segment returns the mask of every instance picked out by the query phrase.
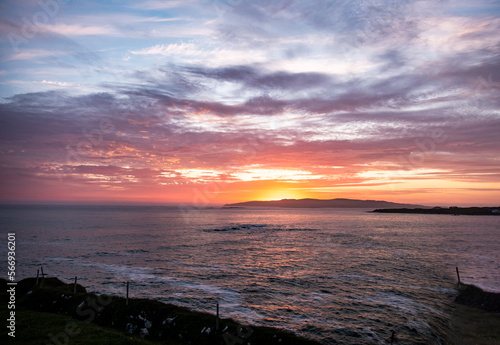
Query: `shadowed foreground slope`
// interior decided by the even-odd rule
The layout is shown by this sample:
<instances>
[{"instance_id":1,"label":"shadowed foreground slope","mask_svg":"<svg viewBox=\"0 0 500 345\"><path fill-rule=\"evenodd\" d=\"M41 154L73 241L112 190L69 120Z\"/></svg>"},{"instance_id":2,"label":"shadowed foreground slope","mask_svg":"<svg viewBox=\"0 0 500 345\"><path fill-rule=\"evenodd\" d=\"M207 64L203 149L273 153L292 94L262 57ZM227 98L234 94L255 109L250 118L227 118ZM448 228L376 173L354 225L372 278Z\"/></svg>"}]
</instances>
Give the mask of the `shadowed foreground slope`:
<instances>
[{"instance_id":1,"label":"shadowed foreground slope","mask_svg":"<svg viewBox=\"0 0 500 345\"><path fill-rule=\"evenodd\" d=\"M268 327L244 326L230 319L220 319L219 331L215 330L215 315L199 312L153 300L143 299L130 299L127 306L124 298L115 296L98 295L87 293L84 287L77 285L76 295L73 291L74 285L65 283L56 278L45 278L42 288L35 286L36 278L30 278L19 281L16 290L16 340L28 344L151 344L140 338L163 344L240 344L249 342L253 344L308 345L318 345L318 343L295 335L293 333ZM3 316L8 314L7 305L8 298L6 286L7 281L1 279L4 287L1 292ZM7 338L8 329L4 327L2 337Z\"/></svg>"},{"instance_id":2,"label":"shadowed foreground slope","mask_svg":"<svg viewBox=\"0 0 500 345\"><path fill-rule=\"evenodd\" d=\"M456 298L453 310L450 337L450 343L454 345L500 345L500 294L483 291L479 288L472 285L462 285L459 290L459 294Z\"/></svg>"}]
</instances>

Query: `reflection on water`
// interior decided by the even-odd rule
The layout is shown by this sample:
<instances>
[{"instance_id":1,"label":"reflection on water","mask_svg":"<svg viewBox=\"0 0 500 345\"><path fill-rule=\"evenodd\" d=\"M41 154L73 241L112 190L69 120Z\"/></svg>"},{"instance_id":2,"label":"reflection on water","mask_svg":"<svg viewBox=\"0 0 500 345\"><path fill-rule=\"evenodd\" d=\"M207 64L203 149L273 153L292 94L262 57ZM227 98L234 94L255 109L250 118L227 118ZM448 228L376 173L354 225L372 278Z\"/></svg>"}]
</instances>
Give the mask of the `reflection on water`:
<instances>
[{"instance_id":1,"label":"reflection on water","mask_svg":"<svg viewBox=\"0 0 500 345\"><path fill-rule=\"evenodd\" d=\"M321 209L245 209L204 210L191 214L188 222L177 209L156 207L3 207L0 212L3 232L17 232L18 274L22 277L33 276L41 265L51 274L67 280L77 275L81 283L93 291L124 294L126 281L131 281L131 296L152 298L213 313L216 303L220 302L222 315L247 323L285 328L329 344L386 344L394 328L401 343L421 344L438 343L447 331L448 311L454 290L454 266L460 266L462 280L491 289L500 286L499 231L499 217L454 217L443 215L372 214L361 210Z\"/></svg>"}]
</instances>

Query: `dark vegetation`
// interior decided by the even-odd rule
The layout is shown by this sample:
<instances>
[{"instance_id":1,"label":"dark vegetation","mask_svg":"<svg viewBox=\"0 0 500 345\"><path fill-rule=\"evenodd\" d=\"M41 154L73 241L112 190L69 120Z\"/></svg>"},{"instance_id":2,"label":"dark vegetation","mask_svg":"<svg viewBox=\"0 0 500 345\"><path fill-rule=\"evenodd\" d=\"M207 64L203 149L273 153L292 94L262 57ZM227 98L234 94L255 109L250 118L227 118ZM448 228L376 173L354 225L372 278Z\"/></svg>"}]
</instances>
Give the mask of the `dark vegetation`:
<instances>
[{"instance_id":1,"label":"dark vegetation","mask_svg":"<svg viewBox=\"0 0 500 345\"><path fill-rule=\"evenodd\" d=\"M89 294L83 286L77 285L76 295L73 291L74 285L65 283L56 278L45 278L41 287L35 285L36 278L29 278L18 282L16 289L16 340L26 344L148 344L156 343L167 344L244 344L317 345L318 343L298 336L290 332L267 327L243 326L230 319L220 319L219 331L215 330L215 315L199 312L153 300L143 299L129 299L129 305L123 297ZM2 299L2 315L8 315L7 304L8 299L6 281L2 279L3 288L0 292ZM4 327L2 331L3 340L7 338L8 329Z\"/></svg>"}]
</instances>

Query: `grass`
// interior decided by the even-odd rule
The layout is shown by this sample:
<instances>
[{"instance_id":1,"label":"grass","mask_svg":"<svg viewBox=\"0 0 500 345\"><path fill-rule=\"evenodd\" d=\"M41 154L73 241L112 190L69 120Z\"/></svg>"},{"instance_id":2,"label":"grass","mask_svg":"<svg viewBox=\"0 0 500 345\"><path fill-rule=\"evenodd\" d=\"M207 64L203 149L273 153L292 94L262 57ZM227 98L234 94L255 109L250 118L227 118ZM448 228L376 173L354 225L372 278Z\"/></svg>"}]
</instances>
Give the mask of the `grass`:
<instances>
[{"instance_id":1,"label":"grass","mask_svg":"<svg viewBox=\"0 0 500 345\"><path fill-rule=\"evenodd\" d=\"M455 303L452 318L451 343L455 345L500 345L500 314L488 312L483 310L462 305Z\"/></svg>"},{"instance_id":2,"label":"grass","mask_svg":"<svg viewBox=\"0 0 500 345\"><path fill-rule=\"evenodd\" d=\"M458 345L500 345L500 294L485 291L473 285L462 284L459 288L459 295L456 297L452 312L450 339L451 344Z\"/></svg>"}]
</instances>

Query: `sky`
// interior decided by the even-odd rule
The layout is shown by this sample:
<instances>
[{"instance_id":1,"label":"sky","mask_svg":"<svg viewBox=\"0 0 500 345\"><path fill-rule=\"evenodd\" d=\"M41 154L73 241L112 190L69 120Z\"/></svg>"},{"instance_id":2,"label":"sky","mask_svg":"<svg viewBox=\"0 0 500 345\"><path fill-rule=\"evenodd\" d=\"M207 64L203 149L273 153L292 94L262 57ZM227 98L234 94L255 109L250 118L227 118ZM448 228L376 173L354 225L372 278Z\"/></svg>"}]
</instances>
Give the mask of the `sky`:
<instances>
[{"instance_id":1,"label":"sky","mask_svg":"<svg viewBox=\"0 0 500 345\"><path fill-rule=\"evenodd\" d=\"M233 202L293 198L338 198L371 199L434 205L500 205L500 2L496 0L365 0L198 0L142 1L2 0L0 6L0 203L108 203L216 205Z\"/></svg>"}]
</instances>

